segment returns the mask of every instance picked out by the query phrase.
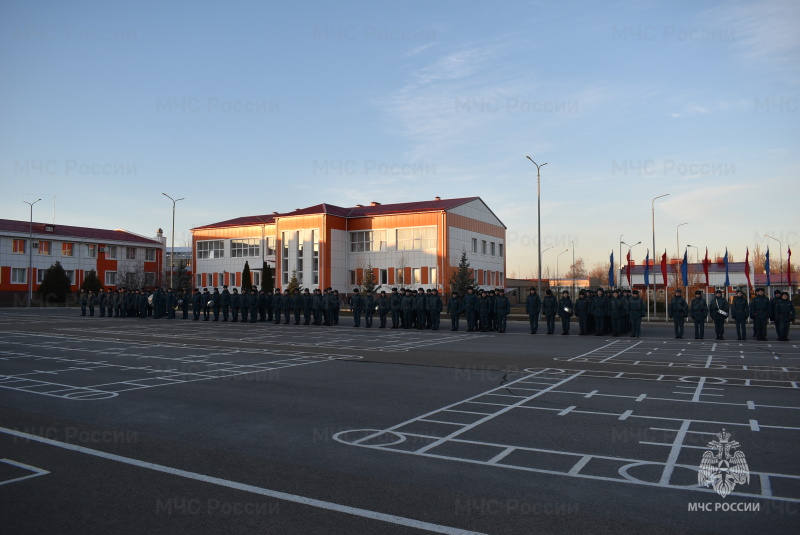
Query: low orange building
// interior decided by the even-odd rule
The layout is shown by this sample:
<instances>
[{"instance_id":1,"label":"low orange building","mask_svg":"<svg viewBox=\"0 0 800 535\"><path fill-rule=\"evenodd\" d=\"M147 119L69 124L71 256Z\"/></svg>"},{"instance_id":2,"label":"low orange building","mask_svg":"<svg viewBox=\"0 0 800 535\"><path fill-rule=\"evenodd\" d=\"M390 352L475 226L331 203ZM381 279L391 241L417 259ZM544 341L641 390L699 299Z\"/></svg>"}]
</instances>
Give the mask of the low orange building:
<instances>
[{"instance_id":1,"label":"low orange building","mask_svg":"<svg viewBox=\"0 0 800 535\"><path fill-rule=\"evenodd\" d=\"M349 291L363 282L365 271L371 268L379 291L398 286L447 289L450 276L465 250L479 286L503 286L505 274L505 226L479 197L444 199L383 205L377 202L346 208L324 203L290 212L241 217L191 229L193 238L195 285L199 287L240 286L243 268L248 261L254 285L260 284L264 262L273 269L276 287L286 286L294 273L303 287L312 289L331 287L340 291Z\"/></svg>"}]
</instances>

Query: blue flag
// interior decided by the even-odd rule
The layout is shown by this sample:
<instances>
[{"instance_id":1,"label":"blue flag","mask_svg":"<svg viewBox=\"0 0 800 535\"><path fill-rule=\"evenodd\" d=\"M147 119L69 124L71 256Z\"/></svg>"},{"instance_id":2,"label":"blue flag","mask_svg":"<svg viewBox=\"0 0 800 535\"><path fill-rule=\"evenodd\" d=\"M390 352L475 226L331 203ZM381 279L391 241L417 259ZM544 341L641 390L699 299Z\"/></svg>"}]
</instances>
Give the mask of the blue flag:
<instances>
[{"instance_id":1,"label":"blue flag","mask_svg":"<svg viewBox=\"0 0 800 535\"><path fill-rule=\"evenodd\" d=\"M688 250L686 250L684 256L683 261L681 267L681 272L682 282L684 287L688 287Z\"/></svg>"},{"instance_id":2,"label":"blue flag","mask_svg":"<svg viewBox=\"0 0 800 535\"><path fill-rule=\"evenodd\" d=\"M724 257L725 271L725 286L726 288L730 286L729 275L729 264L727 246L726 248L726 252Z\"/></svg>"},{"instance_id":3,"label":"blue flag","mask_svg":"<svg viewBox=\"0 0 800 535\"><path fill-rule=\"evenodd\" d=\"M614 275L614 259L613 250L612 250L610 258L609 279L609 283L610 287L614 287L615 286L614 281L615 280Z\"/></svg>"},{"instance_id":4,"label":"blue flag","mask_svg":"<svg viewBox=\"0 0 800 535\"><path fill-rule=\"evenodd\" d=\"M645 262L644 281L645 286L649 286L649 250L648 248Z\"/></svg>"},{"instance_id":5,"label":"blue flag","mask_svg":"<svg viewBox=\"0 0 800 535\"><path fill-rule=\"evenodd\" d=\"M766 286L769 287L771 286L770 281L770 266L769 253L769 249L768 247L766 252L765 259L765 264L766 282Z\"/></svg>"}]
</instances>

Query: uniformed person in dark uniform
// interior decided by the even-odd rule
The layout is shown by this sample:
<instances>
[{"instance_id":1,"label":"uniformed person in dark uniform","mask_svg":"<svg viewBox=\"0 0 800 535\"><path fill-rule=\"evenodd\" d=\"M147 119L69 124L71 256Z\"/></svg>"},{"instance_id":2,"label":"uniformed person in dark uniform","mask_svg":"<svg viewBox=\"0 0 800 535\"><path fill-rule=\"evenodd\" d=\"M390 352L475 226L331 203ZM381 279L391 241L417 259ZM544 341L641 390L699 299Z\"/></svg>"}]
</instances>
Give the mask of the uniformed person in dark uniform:
<instances>
[{"instance_id":1,"label":"uniformed person in dark uniform","mask_svg":"<svg viewBox=\"0 0 800 535\"><path fill-rule=\"evenodd\" d=\"M538 330L539 317L541 312L541 300L537 292L536 288L530 288L530 292L526 299L526 313L529 317L530 329L530 334L537 334Z\"/></svg>"},{"instance_id":2,"label":"uniformed person in dark uniform","mask_svg":"<svg viewBox=\"0 0 800 535\"><path fill-rule=\"evenodd\" d=\"M682 297L682 293L680 289L675 289L674 296L670 301L668 307L668 316L673 320L675 336L676 339L683 339L684 327L685 320L688 316L689 312L689 308L686 300Z\"/></svg>"},{"instance_id":3,"label":"uniformed person in dark uniform","mask_svg":"<svg viewBox=\"0 0 800 535\"><path fill-rule=\"evenodd\" d=\"M574 312L574 306L568 292L566 290L562 292L562 296L558 305L558 315L560 316L562 325L562 335L569 335L571 319Z\"/></svg>"},{"instance_id":4,"label":"uniformed person in dark uniform","mask_svg":"<svg viewBox=\"0 0 800 535\"><path fill-rule=\"evenodd\" d=\"M606 330L606 317L608 310L608 300L603 289L602 288L598 288L592 302L591 308L595 326L595 336L602 336Z\"/></svg>"},{"instance_id":5,"label":"uniformed person in dark uniform","mask_svg":"<svg viewBox=\"0 0 800 535\"><path fill-rule=\"evenodd\" d=\"M640 337L641 333L641 323L644 312L644 303L640 298L638 290L633 290L632 295L627 307L628 311L628 316L631 322L631 337Z\"/></svg>"},{"instance_id":6,"label":"uniformed person in dark uniform","mask_svg":"<svg viewBox=\"0 0 800 535\"><path fill-rule=\"evenodd\" d=\"M705 322L708 316L708 307L701 290L697 290L695 293L695 297L690 304L690 317L694 320L695 334L695 339L704 339L704 328Z\"/></svg>"},{"instance_id":7,"label":"uniformed person in dark uniform","mask_svg":"<svg viewBox=\"0 0 800 535\"><path fill-rule=\"evenodd\" d=\"M365 295L362 299L362 309L361 311L363 314L365 322L365 328L370 328L372 325L373 317L377 303L371 291L366 291Z\"/></svg>"},{"instance_id":8,"label":"uniformed person in dark uniform","mask_svg":"<svg viewBox=\"0 0 800 535\"><path fill-rule=\"evenodd\" d=\"M301 316L303 309L303 299L300 291L295 290L291 296L292 310L294 314L294 325L299 325Z\"/></svg>"},{"instance_id":9,"label":"uniformed person in dark uniform","mask_svg":"<svg viewBox=\"0 0 800 535\"><path fill-rule=\"evenodd\" d=\"M354 288L353 295L350 300L351 311L353 315L354 327L360 327L360 322L362 310L362 299L358 288Z\"/></svg>"},{"instance_id":10,"label":"uniformed person in dark uniform","mask_svg":"<svg viewBox=\"0 0 800 535\"><path fill-rule=\"evenodd\" d=\"M256 323L258 320L258 310L259 296L257 292L255 287L251 287L247 300L249 320L249 323ZM278 324L280 316L278 314L277 319Z\"/></svg>"},{"instance_id":11,"label":"uniformed person in dark uniform","mask_svg":"<svg viewBox=\"0 0 800 535\"><path fill-rule=\"evenodd\" d=\"M223 323L228 321L230 305L231 305L231 295L228 289L228 285L223 285L223 290L220 295L220 304L223 320L222 318Z\"/></svg>"},{"instance_id":12,"label":"uniformed person in dark uniform","mask_svg":"<svg viewBox=\"0 0 800 535\"><path fill-rule=\"evenodd\" d=\"M303 313L304 325L309 325L310 323L312 307L313 307L313 300L310 292L307 287L303 292L301 298L302 307Z\"/></svg>"},{"instance_id":13,"label":"uniformed person in dark uniform","mask_svg":"<svg viewBox=\"0 0 800 535\"><path fill-rule=\"evenodd\" d=\"M586 335L588 331L587 319L589 311L589 302L586 296L586 292L584 290L580 290L578 299L574 302L574 311L575 315L578 319L579 325L579 335Z\"/></svg>"},{"instance_id":14,"label":"uniformed person in dark uniform","mask_svg":"<svg viewBox=\"0 0 800 535\"><path fill-rule=\"evenodd\" d=\"M731 316L735 323L737 334L737 340L746 340L746 326L748 315L748 304L747 300L743 294L742 290L737 290L731 306Z\"/></svg>"},{"instance_id":15,"label":"uniformed person in dark uniform","mask_svg":"<svg viewBox=\"0 0 800 535\"><path fill-rule=\"evenodd\" d=\"M489 298L487 292L481 290L478 301L479 319L479 327L481 332L487 332L489 325L489 320L491 312L492 303Z\"/></svg>"},{"instance_id":16,"label":"uniformed person in dark uniform","mask_svg":"<svg viewBox=\"0 0 800 535\"><path fill-rule=\"evenodd\" d=\"M780 335L777 321L776 320L775 308L777 303L780 302L782 293L781 290L774 290L774 297L770 299L770 313L769 320L773 322L778 340L780 340Z\"/></svg>"},{"instance_id":17,"label":"uniformed person in dark uniform","mask_svg":"<svg viewBox=\"0 0 800 535\"><path fill-rule=\"evenodd\" d=\"M401 312L401 307L402 295L398 293L398 289L396 287L391 289L391 293L389 298L390 304L391 318L392 324L391 328L394 329L399 328L400 324Z\"/></svg>"},{"instance_id":18,"label":"uniformed person in dark uniform","mask_svg":"<svg viewBox=\"0 0 800 535\"><path fill-rule=\"evenodd\" d=\"M338 325L339 321L339 316L341 305L341 301L339 295L338 290L334 290L329 287L330 297L329 306L330 304L330 312L332 319L332 325Z\"/></svg>"},{"instance_id":19,"label":"uniformed person in dark uniform","mask_svg":"<svg viewBox=\"0 0 800 535\"><path fill-rule=\"evenodd\" d=\"M177 299L172 289L168 287L167 292L165 299L165 304L167 315L167 319L175 319L175 308L177 305Z\"/></svg>"},{"instance_id":20,"label":"uniformed person in dark uniform","mask_svg":"<svg viewBox=\"0 0 800 535\"><path fill-rule=\"evenodd\" d=\"M716 290L715 295L710 304L709 309L711 317L714 323L716 339L719 340L724 340L724 324L729 312L729 308L727 300L723 296L721 290Z\"/></svg>"},{"instance_id":21,"label":"uniformed person in dark uniform","mask_svg":"<svg viewBox=\"0 0 800 535\"><path fill-rule=\"evenodd\" d=\"M293 308L292 296L291 295L289 289L285 289L282 301L282 308L284 315L284 324L289 324L291 315Z\"/></svg>"},{"instance_id":22,"label":"uniformed person in dark uniform","mask_svg":"<svg viewBox=\"0 0 800 535\"><path fill-rule=\"evenodd\" d=\"M497 323L498 333L505 333L507 328L507 318L511 308L510 302L503 289L502 288L497 290L498 295L495 299L494 306L498 324Z\"/></svg>"},{"instance_id":23,"label":"uniformed person in dark uniform","mask_svg":"<svg viewBox=\"0 0 800 535\"><path fill-rule=\"evenodd\" d=\"M206 287L203 290L202 299L203 321L209 321L210 319L211 308L213 305L211 295Z\"/></svg>"},{"instance_id":24,"label":"uniformed person in dark uniform","mask_svg":"<svg viewBox=\"0 0 800 535\"><path fill-rule=\"evenodd\" d=\"M611 298L608 301L608 309L611 320L611 324L612 336L617 337L621 335L623 328L622 324L623 320L623 311L625 303L618 290L613 290Z\"/></svg>"},{"instance_id":25,"label":"uniformed person in dark uniform","mask_svg":"<svg viewBox=\"0 0 800 535\"><path fill-rule=\"evenodd\" d=\"M462 309L462 301L459 297L457 292L453 292L448 302L447 307L447 312L450 316L451 320L451 331L459 331L459 322L460 316Z\"/></svg>"},{"instance_id":26,"label":"uniformed person in dark uniform","mask_svg":"<svg viewBox=\"0 0 800 535\"><path fill-rule=\"evenodd\" d=\"M555 319L558 309L558 303L551 289L547 289L545 292L545 296L542 301L542 311L546 320L546 327L547 331L546 334L550 335L554 334L555 326Z\"/></svg>"},{"instance_id":27,"label":"uniformed person in dark uniform","mask_svg":"<svg viewBox=\"0 0 800 535\"><path fill-rule=\"evenodd\" d=\"M413 310L414 300L409 289L405 289L405 294L401 300L401 308L403 316L403 329L410 329L412 326L412 314Z\"/></svg>"},{"instance_id":28,"label":"uniformed person in dark uniform","mask_svg":"<svg viewBox=\"0 0 800 535\"><path fill-rule=\"evenodd\" d=\"M271 300L272 304L273 311L274 317L274 324L280 324L281 320L281 316L283 301L280 288L275 288L275 290Z\"/></svg>"},{"instance_id":29,"label":"uniformed person in dark uniform","mask_svg":"<svg viewBox=\"0 0 800 535\"><path fill-rule=\"evenodd\" d=\"M438 289L432 289L430 297L426 297L428 313L431 319L431 330L439 330L440 324L440 316L443 309L443 305L441 297L438 293Z\"/></svg>"},{"instance_id":30,"label":"uniformed person in dark uniform","mask_svg":"<svg viewBox=\"0 0 800 535\"><path fill-rule=\"evenodd\" d=\"M789 341L788 335L791 323L795 321L795 308L789 297L788 292L782 292L781 300L775 303L774 309L776 325L778 326L778 341Z\"/></svg>"},{"instance_id":31,"label":"uniformed person in dark uniform","mask_svg":"<svg viewBox=\"0 0 800 535\"><path fill-rule=\"evenodd\" d=\"M750 316L754 323L754 335L757 341L766 341L767 329L767 324L770 312L770 303L764 292L763 288L756 289L756 296L751 300L750 307Z\"/></svg>"},{"instance_id":32,"label":"uniformed person in dark uniform","mask_svg":"<svg viewBox=\"0 0 800 535\"><path fill-rule=\"evenodd\" d=\"M198 288L195 288L192 298L193 318L194 321L198 321L200 317L200 314L202 306L202 296Z\"/></svg>"},{"instance_id":33,"label":"uniformed person in dark uniform","mask_svg":"<svg viewBox=\"0 0 800 535\"><path fill-rule=\"evenodd\" d=\"M474 332L477 328L477 317L479 309L478 302L478 298L473 288L469 287L466 294L463 299L463 303L462 308L465 314L465 318L467 322L468 332Z\"/></svg>"},{"instance_id":34,"label":"uniformed person in dark uniform","mask_svg":"<svg viewBox=\"0 0 800 535\"><path fill-rule=\"evenodd\" d=\"M238 319L241 307L241 297L239 293L238 294L238 289L234 287L230 296L230 305L232 313L232 322L238 322Z\"/></svg>"},{"instance_id":35,"label":"uniformed person in dark uniform","mask_svg":"<svg viewBox=\"0 0 800 535\"><path fill-rule=\"evenodd\" d=\"M378 312L379 316L380 326L379 328L385 328L387 321L387 316L391 309L391 304L390 300L387 296L385 291L382 290L377 301Z\"/></svg>"}]
</instances>

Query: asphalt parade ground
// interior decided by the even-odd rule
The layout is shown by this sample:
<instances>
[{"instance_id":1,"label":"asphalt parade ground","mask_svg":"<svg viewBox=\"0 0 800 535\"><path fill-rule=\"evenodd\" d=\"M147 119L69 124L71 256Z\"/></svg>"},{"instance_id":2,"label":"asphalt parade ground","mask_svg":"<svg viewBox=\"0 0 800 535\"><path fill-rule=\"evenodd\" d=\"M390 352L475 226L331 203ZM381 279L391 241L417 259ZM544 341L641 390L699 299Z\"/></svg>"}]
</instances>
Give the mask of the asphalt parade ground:
<instances>
[{"instance_id":1,"label":"asphalt parade ground","mask_svg":"<svg viewBox=\"0 0 800 535\"><path fill-rule=\"evenodd\" d=\"M17 310L0 310L0 497L4 533L166 533L340 534L739 533L797 533L800 529L800 352L797 341L777 342L771 325L768 342L737 341L730 325L725 340L673 339L671 326L644 324L642 338L529 335L527 323L510 323L506 334L451 332L445 318L440 331L353 328L349 316L333 327L87 317L65 309ZM701 465L711 440L730 445L727 467L738 467L739 478L724 497L698 477Z\"/></svg>"}]
</instances>

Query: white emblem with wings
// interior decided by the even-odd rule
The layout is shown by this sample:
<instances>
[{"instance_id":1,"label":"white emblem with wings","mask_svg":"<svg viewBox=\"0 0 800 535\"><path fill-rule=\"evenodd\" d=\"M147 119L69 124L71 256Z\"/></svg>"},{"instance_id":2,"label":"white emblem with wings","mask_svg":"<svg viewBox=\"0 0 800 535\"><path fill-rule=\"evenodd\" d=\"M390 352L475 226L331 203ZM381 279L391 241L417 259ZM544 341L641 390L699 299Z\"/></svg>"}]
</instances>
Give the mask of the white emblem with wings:
<instances>
[{"instance_id":1,"label":"white emblem with wings","mask_svg":"<svg viewBox=\"0 0 800 535\"><path fill-rule=\"evenodd\" d=\"M712 486L719 495L724 498L735 488L736 484L749 484L750 474L744 453L740 451L731 454L731 450L739 448L740 444L736 441L730 441L731 435L724 430L716 435L718 439L708 443L708 447L717 452L709 451L704 453L698 472L698 484L706 487Z\"/></svg>"}]
</instances>

